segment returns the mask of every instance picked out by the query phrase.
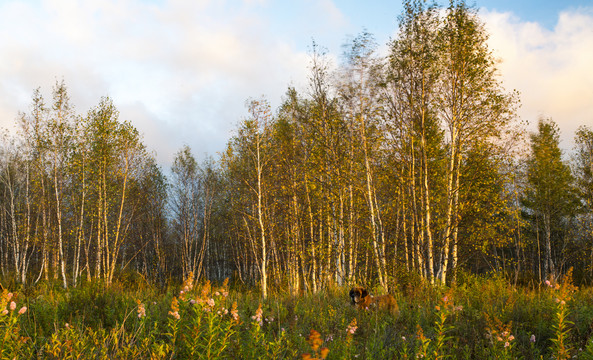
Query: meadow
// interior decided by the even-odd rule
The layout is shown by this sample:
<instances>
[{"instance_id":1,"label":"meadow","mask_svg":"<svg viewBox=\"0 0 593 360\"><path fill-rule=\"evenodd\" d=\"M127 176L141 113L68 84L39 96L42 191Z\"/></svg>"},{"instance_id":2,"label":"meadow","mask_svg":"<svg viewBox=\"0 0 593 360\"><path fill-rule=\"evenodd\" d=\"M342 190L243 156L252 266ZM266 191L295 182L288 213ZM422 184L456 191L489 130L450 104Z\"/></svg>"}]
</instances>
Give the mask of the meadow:
<instances>
[{"instance_id":1,"label":"meadow","mask_svg":"<svg viewBox=\"0 0 593 360\"><path fill-rule=\"evenodd\" d=\"M263 301L258 291L225 282L221 284L206 282L195 283L189 278L182 284L158 288L132 276L122 277L109 287L99 283L88 283L66 290L57 284L41 283L29 288L5 289L0 300L0 359L7 359L284 359L551 359L593 359L593 289L574 287L569 276L557 282L547 282L537 287L516 287L500 276L462 275L454 287L436 287L411 279L401 284L392 292L399 304L400 316L378 311L361 311L349 305L348 286L334 286L315 294L290 295L276 290Z\"/></svg>"}]
</instances>

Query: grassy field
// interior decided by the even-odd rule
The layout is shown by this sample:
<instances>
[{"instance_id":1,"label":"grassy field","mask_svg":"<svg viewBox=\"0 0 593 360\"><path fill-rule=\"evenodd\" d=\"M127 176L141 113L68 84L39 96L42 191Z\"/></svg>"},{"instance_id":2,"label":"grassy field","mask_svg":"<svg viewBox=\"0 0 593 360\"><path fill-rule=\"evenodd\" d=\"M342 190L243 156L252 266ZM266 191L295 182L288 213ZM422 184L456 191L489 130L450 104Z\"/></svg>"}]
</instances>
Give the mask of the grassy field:
<instances>
[{"instance_id":1,"label":"grassy field","mask_svg":"<svg viewBox=\"0 0 593 360\"><path fill-rule=\"evenodd\" d=\"M0 303L0 359L203 359L301 359L404 359L409 358L452 359L593 359L593 288L575 288L569 280L545 284L539 289L513 288L503 278L464 276L454 288L438 288L422 285L402 286L393 293L402 312L397 317L382 312L357 310L349 304L348 287L334 287L319 293L296 296L276 292L262 302L257 291L229 288L226 284L194 283L187 281L182 285L159 289L138 281L120 281L109 287L91 283L69 290L46 284L11 292L4 290Z\"/></svg>"}]
</instances>

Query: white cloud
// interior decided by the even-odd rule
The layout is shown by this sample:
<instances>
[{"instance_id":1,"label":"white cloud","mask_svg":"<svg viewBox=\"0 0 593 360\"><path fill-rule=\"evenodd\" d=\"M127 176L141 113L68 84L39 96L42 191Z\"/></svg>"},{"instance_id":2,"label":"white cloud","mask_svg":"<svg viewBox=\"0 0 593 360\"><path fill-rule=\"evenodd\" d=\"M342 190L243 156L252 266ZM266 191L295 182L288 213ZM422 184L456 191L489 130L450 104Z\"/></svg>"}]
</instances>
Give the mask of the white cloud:
<instances>
[{"instance_id":1,"label":"white cloud","mask_svg":"<svg viewBox=\"0 0 593 360\"><path fill-rule=\"evenodd\" d=\"M490 47L502 61L499 66L506 88L520 90L522 105L520 116L532 124L536 123L539 116L551 117L560 127L562 144L565 149L570 150L574 144L573 140L576 129L582 124L593 128L593 9L582 8L578 10L562 12L554 29L547 29L536 23L522 21L510 13L504 13L481 11L490 35Z\"/></svg>"},{"instance_id":2,"label":"white cloud","mask_svg":"<svg viewBox=\"0 0 593 360\"><path fill-rule=\"evenodd\" d=\"M225 2L172 0L164 2L101 0L84 0L74 1L44 0L30 3L17 1L0 3L0 94L0 127L10 127L19 111L27 111L33 89L41 86L49 101L52 84L57 80L64 79L79 113L83 113L96 104L103 95L111 96L119 109L121 118L131 121L144 135L147 146L157 152L157 160L167 166L175 153L183 144L189 144L197 155L223 150L231 130L246 112L244 106L246 98L266 95L276 104L290 82L304 78L309 58L269 32L265 19L258 17L251 7L263 6L264 2L246 1L236 6Z\"/></svg>"}]
</instances>

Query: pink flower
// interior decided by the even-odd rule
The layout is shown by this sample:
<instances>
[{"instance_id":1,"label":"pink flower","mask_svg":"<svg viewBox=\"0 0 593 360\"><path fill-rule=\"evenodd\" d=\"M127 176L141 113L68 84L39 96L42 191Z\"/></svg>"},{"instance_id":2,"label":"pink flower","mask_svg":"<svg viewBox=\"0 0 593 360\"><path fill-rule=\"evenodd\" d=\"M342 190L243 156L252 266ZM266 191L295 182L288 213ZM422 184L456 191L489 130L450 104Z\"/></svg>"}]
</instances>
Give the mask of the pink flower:
<instances>
[{"instance_id":1,"label":"pink flower","mask_svg":"<svg viewBox=\"0 0 593 360\"><path fill-rule=\"evenodd\" d=\"M536 338L534 334L532 334L530 338L530 342L534 343L536 342Z\"/></svg>"},{"instance_id":2,"label":"pink flower","mask_svg":"<svg viewBox=\"0 0 593 360\"><path fill-rule=\"evenodd\" d=\"M253 320L259 324L261 327L263 324L262 318L263 316L263 311L261 308L261 304L256 311L256 313L253 317L252 315L252 320Z\"/></svg>"},{"instance_id":3,"label":"pink flower","mask_svg":"<svg viewBox=\"0 0 593 360\"><path fill-rule=\"evenodd\" d=\"M4 309L1 313L1 315L7 315L8 314L8 310L6 309Z\"/></svg>"},{"instance_id":4,"label":"pink flower","mask_svg":"<svg viewBox=\"0 0 593 360\"><path fill-rule=\"evenodd\" d=\"M146 316L145 312L145 308L143 303L140 303L137 310L138 318L142 318Z\"/></svg>"},{"instance_id":5,"label":"pink flower","mask_svg":"<svg viewBox=\"0 0 593 360\"><path fill-rule=\"evenodd\" d=\"M346 330L346 332L353 335L356 331L357 330L357 326L352 324L348 325L348 326Z\"/></svg>"},{"instance_id":6,"label":"pink flower","mask_svg":"<svg viewBox=\"0 0 593 360\"><path fill-rule=\"evenodd\" d=\"M28 307L24 306L19 310L18 314L20 315L24 314L27 310L27 308Z\"/></svg>"},{"instance_id":7,"label":"pink flower","mask_svg":"<svg viewBox=\"0 0 593 360\"><path fill-rule=\"evenodd\" d=\"M234 320L237 321L239 320L238 310L236 309L232 309L231 312L231 314Z\"/></svg>"},{"instance_id":8,"label":"pink flower","mask_svg":"<svg viewBox=\"0 0 593 360\"><path fill-rule=\"evenodd\" d=\"M504 347L506 348L510 346L510 344L507 340L507 343L506 341Z\"/></svg>"},{"instance_id":9,"label":"pink flower","mask_svg":"<svg viewBox=\"0 0 593 360\"><path fill-rule=\"evenodd\" d=\"M10 310L13 311L16 309L16 304L13 300L10 304Z\"/></svg>"},{"instance_id":10,"label":"pink flower","mask_svg":"<svg viewBox=\"0 0 593 360\"><path fill-rule=\"evenodd\" d=\"M508 339L509 341L513 341L515 339L513 335L510 335Z\"/></svg>"},{"instance_id":11,"label":"pink flower","mask_svg":"<svg viewBox=\"0 0 593 360\"><path fill-rule=\"evenodd\" d=\"M11 299L13 295L13 293L8 293L7 296L7 301Z\"/></svg>"},{"instance_id":12,"label":"pink flower","mask_svg":"<svg viewBox=\"0 0 593 360\"><path fill-rule=\"evenodd\" d=\"M214 307L215 305L215 303L213 299L212 298L207 301L207 302L210 307Z\"/></svg>"},{"instance_id":13,"label":"pink flower","mask_svg":"<svg viewBox=\"0 0 593 360\"><path fill-rule=\"evenodd\" d=\"M551 287L552 286L549 280L546 280L545 283L547 286Z\"/></svg>"},{"instance_id":14,"label":"pink flower","mask_svg":"<svg viewBox=\"0 0 593 360\"><path fill-rule=\"evenodd\" d=\"M178 311L174 311L176 312L169 311L169 315L173 316L174 318L178 320L180 319L180 315L179 315Z\"/></svg>"}]
</instances>

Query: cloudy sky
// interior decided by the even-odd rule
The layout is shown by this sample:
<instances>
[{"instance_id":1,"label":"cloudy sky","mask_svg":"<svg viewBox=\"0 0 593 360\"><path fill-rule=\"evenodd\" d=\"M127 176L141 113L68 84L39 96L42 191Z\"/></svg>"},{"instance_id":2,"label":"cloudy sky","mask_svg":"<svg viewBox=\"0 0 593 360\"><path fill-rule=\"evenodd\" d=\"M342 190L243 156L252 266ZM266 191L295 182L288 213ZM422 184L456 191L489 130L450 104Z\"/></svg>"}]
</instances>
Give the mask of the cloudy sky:
<instances>
[{"instance_id":1,"label":"cloudy sky","mask_svg":"<svg viewBox=\"0 0 593 360\"><path fill-rule=\"evenodd\" d=\"M311 43L313 39L339 61L341 43L365 29L374 34L379 44L386 44L395 34L402 3L396 0L127 0L0 0L0 127L12 128L18 111L28 111L33 90L39 87L49 100L55 81L64 80L78 113L83 114L98 103L101 96L110 95L120 111L120 117L133 123L144 136L146 145L157 154L158 161L167 168L176 151L187 143L199 157L221 151L239 120L246 115L245 100L265 95L276 106L289 85L305 90ZM593 126L593 1L513 0L475 0L491 37L490 46L502 61L499 67L506 88L520 90L522 103L520 116L533 124L540 115L551 117L560 125L564 147L570 149L574 132L579 125Z\"/></svg>"}]
</instances>

